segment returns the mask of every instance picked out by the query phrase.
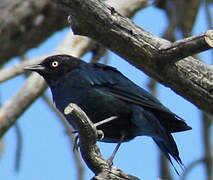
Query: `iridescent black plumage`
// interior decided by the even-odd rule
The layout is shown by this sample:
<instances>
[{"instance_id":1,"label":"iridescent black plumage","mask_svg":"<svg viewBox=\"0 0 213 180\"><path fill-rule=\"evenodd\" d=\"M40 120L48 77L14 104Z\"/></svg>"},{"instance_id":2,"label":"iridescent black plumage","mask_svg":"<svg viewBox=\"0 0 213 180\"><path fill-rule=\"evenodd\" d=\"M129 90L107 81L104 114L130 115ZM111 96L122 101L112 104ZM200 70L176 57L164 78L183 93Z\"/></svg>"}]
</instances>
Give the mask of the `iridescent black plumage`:
<instances>
[{"instance_id":1,"label":"iridescent black plumage","mask_svg":"<svg viewBox=\"0 0 213 180\"><path fill-rule=\"evenodd\" d=\"M135 84L114 68L106 65L95 63L86 63L79 59L66 55L59 55L46 58L43 62L38 65L27 67L26 69L38 72L38 73L44 77L51 89L54 101L58 109L63 113L65 107L70 103L75 103L83 109L94 124L112 116L117 116L118 118L112 121L99 126L98 129L101 129L104 133L104 142L120 142L122 134L125 134L123 141L128 141L137 136L144 135L151 136L161 150L172 164L170 157L171 155L181 166L182 164L176 144L171 134L172 133L191 129L182 119L173 113L149 93ZM70 124L75 127L70 118L66 117Z\"/></svg>"}]
</instances>

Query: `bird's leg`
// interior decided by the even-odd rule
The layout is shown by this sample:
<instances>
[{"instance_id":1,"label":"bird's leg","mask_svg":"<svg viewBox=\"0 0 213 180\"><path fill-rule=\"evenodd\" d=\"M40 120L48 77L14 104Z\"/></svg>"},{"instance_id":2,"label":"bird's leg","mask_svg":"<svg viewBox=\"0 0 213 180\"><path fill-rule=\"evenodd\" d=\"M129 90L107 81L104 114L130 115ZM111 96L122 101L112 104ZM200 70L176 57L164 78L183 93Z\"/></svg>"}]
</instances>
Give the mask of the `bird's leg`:
<instances>
[{"instance_id":1,"label":"bird's leg","mask_svg":"<svg viewBox=\"0 0 213 180\"><path fill-rule=\"evenodd\" d=\"M112 116L108 118L98 122L94 124L96 128L101 125L112 121L113 120L117 118L117 116ZM104 139L104 132L101 130L97 130L98 138L98 140L100 140Z\"/></svg>"},{"instance_id":2,"label":"bird's leg","mask_svg":"<svg viewBox=\"0 0 213 180\"><path fill-rule=\"evenodd\" d=\"M96 128L101 125L109 122L117 118L117 116L112 116L112 117L105 119L94 124ZM75 138L74 142L73 151L78 150L79 146L79 141L78 143L79 139L79 135L78 134ZM102 140L104 138L104 134L102 130L97 130L98 138L98 140ZM71 133L75 134L78 133L78 132L79 131L75 130ZM119 149L120 144L118 147ZM112 160L114 158L113 156Z\"/></svg>"},{"instance_id":3,"label":"bird's leg","mask_svg":"<svg viewBox=\"0 0 213 180\"><path fill-rule=\"evenodd\" d=\"M78 134L74 137L73 148L73 152L76 151L78 151L79 145L79 135L77 130L74 130L73 129L72 134Z\"/></svg>"},{"instance_id":4,"label":"bird's leg","mask_svg":"<svg viewBox=\"0 0 213 180\"><path fill-rule=\"evenodd\" d=\"M111 166L113 164L113 160L118 150L124 139L126 135L125 131L124 133L123 131L121 134L121 137L114 150L112 154L108 160L108 162Z\"/></svg>"},{"instance_id":5,"label":"bird's leg","mask_svg":"<svg viewBox=\"0 0 213 180\"><path fill-rule=\"evenodd\" d=\"M109 122L113 120L119 118L116 116L112 116L108 118L98 122L94 124L96 128L97 127L101 125Z\"/></svg>"},{"instance_id":6,"label":"bird's leg","mask_svg":"<svg viewBox=\"0 0 213 180\"><path fill-rule=\"evenodd\" d=\"M108 118L98 122L94 124L96 128L97 127L101 125L109 122L119 117L116 116L112 116ZM71 132L73 133L71 134L74 134L79 133L77 132L79 131L75 130Z\"/></svg>"}]
</instances>

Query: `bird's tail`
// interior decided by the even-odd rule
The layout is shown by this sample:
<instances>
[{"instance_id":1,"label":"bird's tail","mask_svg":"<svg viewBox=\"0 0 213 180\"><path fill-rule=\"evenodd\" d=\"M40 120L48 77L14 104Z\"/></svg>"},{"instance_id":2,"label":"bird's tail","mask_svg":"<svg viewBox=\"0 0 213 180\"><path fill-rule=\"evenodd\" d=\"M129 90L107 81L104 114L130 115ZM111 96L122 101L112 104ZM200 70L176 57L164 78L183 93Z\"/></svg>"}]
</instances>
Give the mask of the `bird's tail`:
<instances>
[{"instance_id":1,"label":"bird's tail","mask_svg":"<svg viewBox=\"0 0 213 180\"><path fill-rule=\"evenodd\" d=\"M177 146L172 136L168 130L161 124L158 118L148 109L144 109L138 106L134 106L133 108L134 112L133 122L135 123L139 130L139 134L137 129L138 136L138 134L151 136L155 142L170 162L171 164L174 168L177 174L180 175L179 173L173 164L171 157L173 157L175 161L179 164L182 169L184 169L184 166L179 156L179 154Z\"/></svg>"},{"instance_id":2,"label":"bird's tail","mask_svg":"<svg viewBox=\"0 0 213 180\"><path fill-rule=\"evenodd\" d=\"M180 166L183 171L185 169L184 165L181 160L179 156L179 152L178 151L177 146L171 134L169 133L167 133L167 139L164 138L164 139L153 138L153 139L158 146L167 158L175 170L178 175L180 176L180 175L178 171L174 165L170 157L171 156L173 157Z\"/></svg>"}]
</instances>

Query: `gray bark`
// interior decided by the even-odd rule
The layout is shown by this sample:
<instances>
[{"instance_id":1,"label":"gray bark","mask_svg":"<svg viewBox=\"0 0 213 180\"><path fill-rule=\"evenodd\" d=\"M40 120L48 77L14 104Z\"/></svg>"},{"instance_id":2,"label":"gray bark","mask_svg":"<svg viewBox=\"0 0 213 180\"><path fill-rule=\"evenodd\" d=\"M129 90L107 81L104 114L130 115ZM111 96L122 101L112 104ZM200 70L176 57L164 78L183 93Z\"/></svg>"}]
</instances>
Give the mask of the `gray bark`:
<instances>
[{"instance_id":1,"label":"gray bark","mask_svg":"<svg viewBox=\"0 0 213 180\"><path fill-rule=\"evenodd\" d=\"M41 43L48 37L55 32L67 26L67 15L64 10L60 8L54 3L48 0L42 0L37 1L31 0L1 0L0 5L0 45L1 43L0 50L0 65L4 64L7 61L11 58L16 56L20 56L24 54L29 49L37 46Z\"/></svg>"}]
</instances>

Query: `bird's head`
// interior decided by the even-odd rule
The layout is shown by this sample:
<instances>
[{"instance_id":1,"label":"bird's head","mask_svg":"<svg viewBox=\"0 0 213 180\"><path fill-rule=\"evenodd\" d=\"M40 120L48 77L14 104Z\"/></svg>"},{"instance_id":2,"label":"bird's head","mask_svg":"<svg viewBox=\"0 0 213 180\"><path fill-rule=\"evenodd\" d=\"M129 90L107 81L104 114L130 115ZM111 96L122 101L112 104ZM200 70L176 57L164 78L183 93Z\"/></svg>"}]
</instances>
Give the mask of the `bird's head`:
<instances>
[{"instance_id":1,"label":"bird's head","mask_svg":"<svg viewBox=\"0 0 213 180\"><path fill-rule=\"evenodd\" d=\"M83 61L77 58L67 55L53 55L55 56L50 56L43 60L41 63L33 65L27 66L24 68L25 70L34 71L40 74L47 82L50 85L54 83L59 79L65 75L70 72L75 68L79 66L80 64L84 63Z\"/></svg>"}]
</instances>

